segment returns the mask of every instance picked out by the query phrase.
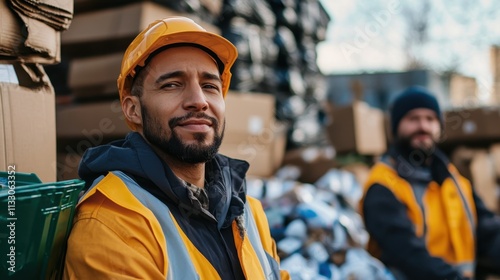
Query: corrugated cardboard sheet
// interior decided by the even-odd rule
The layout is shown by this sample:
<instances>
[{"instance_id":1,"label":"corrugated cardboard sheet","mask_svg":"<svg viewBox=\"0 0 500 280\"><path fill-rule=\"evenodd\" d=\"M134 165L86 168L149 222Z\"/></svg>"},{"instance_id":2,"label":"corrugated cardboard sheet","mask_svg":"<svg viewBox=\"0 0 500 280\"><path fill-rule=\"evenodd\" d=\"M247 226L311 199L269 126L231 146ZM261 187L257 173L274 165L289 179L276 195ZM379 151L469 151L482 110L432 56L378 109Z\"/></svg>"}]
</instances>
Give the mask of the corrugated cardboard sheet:
<instances>
[{"instance_id":1,"label":"corrugated cardboard sheet","mask_svg":"<svg viewBox=\"0 0 500 280\"><path fill-rule=\"evenodd\" d=\"M16 172L36 173L44 182L56 182L56 144L55 121L55 96L53 88L42 67L34 65L15 64L5 65L0 64L0 68L14 68L17 76L18 84L12 79L4 79L0 84L0 170L7 170L8 165L15 165Z\"/></svg>"}]
</instances>

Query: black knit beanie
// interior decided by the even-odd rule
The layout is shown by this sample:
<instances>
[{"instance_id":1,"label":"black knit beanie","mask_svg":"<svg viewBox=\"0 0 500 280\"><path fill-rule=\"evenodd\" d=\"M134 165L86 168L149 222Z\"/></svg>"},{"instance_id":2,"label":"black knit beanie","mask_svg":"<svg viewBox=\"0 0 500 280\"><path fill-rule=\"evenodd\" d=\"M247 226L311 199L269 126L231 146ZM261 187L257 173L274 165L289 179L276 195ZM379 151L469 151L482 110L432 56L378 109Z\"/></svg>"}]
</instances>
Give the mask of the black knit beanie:
<instances>
[{"instance_id":1,"label":"black knit beanie","mask_svg":"<svg viewBox=\"0 0 500 280\"><path fill-rule=\"evenodd\" d=\"M402 118L410 111L414 109L420 108L424 108L429 109L434 111L439 119L441 124L441 128L443 128L444 123L440 108L437 100L433 94L423 87L419 86L411 86L405 90L396 98L392 104L391 111L390 110L391 125L393 136L396 136L399 124Z\"/></svg>"}]
</instances>

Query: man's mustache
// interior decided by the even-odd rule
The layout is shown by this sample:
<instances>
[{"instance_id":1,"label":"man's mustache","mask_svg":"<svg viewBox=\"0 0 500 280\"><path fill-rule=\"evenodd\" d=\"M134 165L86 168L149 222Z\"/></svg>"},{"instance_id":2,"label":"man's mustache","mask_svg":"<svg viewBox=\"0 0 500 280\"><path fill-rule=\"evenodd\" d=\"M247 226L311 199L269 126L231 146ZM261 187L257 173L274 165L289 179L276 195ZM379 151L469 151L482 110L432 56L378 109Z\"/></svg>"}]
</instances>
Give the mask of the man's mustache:
<instances>
[{"instance_id":1,"label":"man's mustache","mask_svg":"<svg viewBox=\"0 0 500 280\"><path fill-rule=\"evenodd\" d=\"M169 120L169 127L172 129L180 123L189 119L193 118L202 119L206 119L210 121L214 127L214 128L218 128L218 120L213 117L209 116L206 114L202 112L190 112L185 115L180 117L175 117Z\"/></svg>"},{"instance_id":2,"label":"man's mustache","mask_svg":"<svg viewBox=\"0 0 500 280\"><path fill-rule=\"evenodd\" d=\"M428 136L432 138L432 134L428 132L421 130L419 131L418 131L414 133L411 134L410 137L411 138L418 136Z\"/></svg>"}]
</instances>

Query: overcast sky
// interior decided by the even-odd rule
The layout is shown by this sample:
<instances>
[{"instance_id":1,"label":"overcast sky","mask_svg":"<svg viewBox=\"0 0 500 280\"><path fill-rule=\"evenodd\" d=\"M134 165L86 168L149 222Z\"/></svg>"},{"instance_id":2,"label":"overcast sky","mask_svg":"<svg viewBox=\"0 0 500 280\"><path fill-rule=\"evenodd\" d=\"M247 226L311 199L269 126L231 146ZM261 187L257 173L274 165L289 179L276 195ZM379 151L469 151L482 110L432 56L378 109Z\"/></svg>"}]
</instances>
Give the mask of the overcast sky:
<instances>
[{"instance_id":1,"label":"overcast sky","mask_svg":"<svg viewBox=\"0 0 500 280\"><path fill-rule=\"evenodd\" d=\"M403 2L404 0L320 0L332 18L328 31L327 40L318 44L318 65L324 74L381 71L403 71L406 64L404 45L405 24L401 7L412 2ZM414 55L419 57L429 69L439 71L450 67L450 63L456 63L460 73L475 77L481 82L491 82L491 75L490 48L491 44L500 44L500 7L497 0L457 1L470 6L446 6L449 1L440 0L432 1L433 9L430 15L429 28L429 40L425 47L418 50Z\"/></svg>"}]
</instances>

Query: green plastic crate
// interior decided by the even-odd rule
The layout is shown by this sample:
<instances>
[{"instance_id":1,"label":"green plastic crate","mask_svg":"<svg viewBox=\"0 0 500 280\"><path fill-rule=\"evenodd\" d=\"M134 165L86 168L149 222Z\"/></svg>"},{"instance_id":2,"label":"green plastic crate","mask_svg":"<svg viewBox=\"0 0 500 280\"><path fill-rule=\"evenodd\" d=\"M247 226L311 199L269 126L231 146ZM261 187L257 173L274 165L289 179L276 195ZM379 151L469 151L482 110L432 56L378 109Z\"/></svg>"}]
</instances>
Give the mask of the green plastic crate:
<instances>
[{"instance_id":1,"label":"green plastic crate","mask_svg":"<svg viewBox=\"0 0 500 280\"><path fill-rule=\"evenodd\" d=\"M73 216L80 192L84 186L84 182L80 180L70 180L51 183L43 183L35 174L21 173L11 173L0 171L0 274L0 279L61 279L67 240L72 224ZM15 205L10 201L14 201Z\"/></svg>"}]
</instances>

